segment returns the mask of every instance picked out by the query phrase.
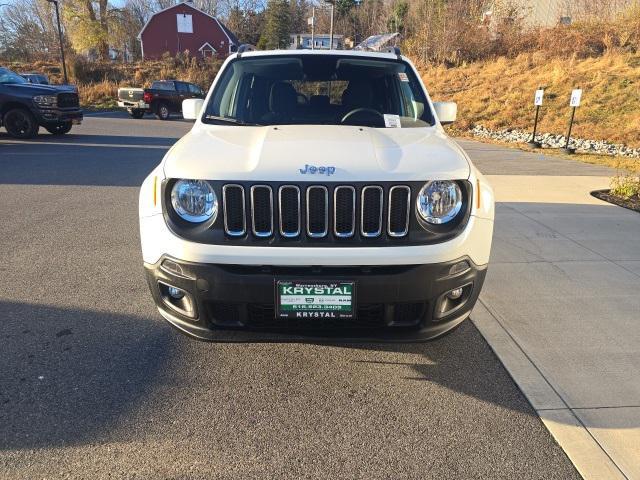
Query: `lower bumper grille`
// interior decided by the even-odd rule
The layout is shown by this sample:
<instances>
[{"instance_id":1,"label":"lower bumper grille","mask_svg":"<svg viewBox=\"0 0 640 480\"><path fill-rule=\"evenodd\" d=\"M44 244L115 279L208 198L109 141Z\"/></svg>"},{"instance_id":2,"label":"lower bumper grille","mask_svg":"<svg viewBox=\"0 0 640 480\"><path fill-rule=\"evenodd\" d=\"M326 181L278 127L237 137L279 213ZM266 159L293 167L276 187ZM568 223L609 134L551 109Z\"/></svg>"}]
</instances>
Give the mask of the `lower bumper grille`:
<instances>
[{"instance_id":1,"label":"lower bumper grille","mask_svg":"<svg viewBox=\"0 0 640 480\"><path fill-rule=\"evenodd\" d=\"M423 318L426 312L426 303L422 302L387 304L380 303L372 304L363 304L358 306L356 318L350 319L332 319L326 318L304 319L280 319L275 317L275 308L274 304L210 302L207 306L211 323L218 327L240 327L271 330L333 330L356 329L372 329L390 327L408 327L417 326Z\"/></svg>"}]
</instances>

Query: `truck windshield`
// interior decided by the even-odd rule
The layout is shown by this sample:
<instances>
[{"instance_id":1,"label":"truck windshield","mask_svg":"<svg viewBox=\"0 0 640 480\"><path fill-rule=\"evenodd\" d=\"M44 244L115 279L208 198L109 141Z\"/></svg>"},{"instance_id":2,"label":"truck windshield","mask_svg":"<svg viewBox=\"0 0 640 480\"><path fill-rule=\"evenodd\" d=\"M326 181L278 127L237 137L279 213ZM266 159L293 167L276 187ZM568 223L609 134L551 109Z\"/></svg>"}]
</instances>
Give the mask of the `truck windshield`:
<instances>
[{"instance_id":1,"label":"truck windshield","mask_svg":"<svg viewBox=\"0 0 640 480\"><path fill-rule=\"evenodd\" d=\"M404 128L433 126L434 118L421 86L411 67L403 61L380 58L332 55L293 55L285 55L241 58L231 61L222 73L203 115L203 122L240 125L275 125L298 124L353 125L381 128Z\"/></svg>"},{"instance_id":2,"label":"truck windshield","mask_svg":"<svg viewBox=\"0 0 640 480\"><path fill-rule=\"evenodd\" d=\"M19 75L9 70L4 68L0 68L0 84L21 84L28 83L26 79Z\"/></svg>"}]
</instances>

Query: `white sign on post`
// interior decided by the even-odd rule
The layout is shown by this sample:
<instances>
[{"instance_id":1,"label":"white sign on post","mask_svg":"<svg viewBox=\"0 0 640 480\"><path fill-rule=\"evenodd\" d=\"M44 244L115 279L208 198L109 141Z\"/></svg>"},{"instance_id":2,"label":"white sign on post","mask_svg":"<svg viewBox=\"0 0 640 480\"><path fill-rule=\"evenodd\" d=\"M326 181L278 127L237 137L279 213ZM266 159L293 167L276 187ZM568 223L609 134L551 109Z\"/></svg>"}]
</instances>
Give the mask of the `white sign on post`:
<instances>
[{"instance_id":1,"label":"white sign on post","mask_svg":"<svg viewBox=\"0 0 640 480\"><path fill-rule=\"evenodd\" d=\"M534 101L534 105L537 106L541 106L543 103L544 90L543 89L539 89L535 91Z\"/></svg>"},{"instance_id":2,"label":"white sign on post","mask_svg":"<svg viewBox=\"0 0 640 480\"><path fill-rule=\"evenodd\" d=\"M580 106L582 91L581 89L574 89L572 92L570 100L570 106L572 107L576 107Z\"/></svg>"}]
</instances>

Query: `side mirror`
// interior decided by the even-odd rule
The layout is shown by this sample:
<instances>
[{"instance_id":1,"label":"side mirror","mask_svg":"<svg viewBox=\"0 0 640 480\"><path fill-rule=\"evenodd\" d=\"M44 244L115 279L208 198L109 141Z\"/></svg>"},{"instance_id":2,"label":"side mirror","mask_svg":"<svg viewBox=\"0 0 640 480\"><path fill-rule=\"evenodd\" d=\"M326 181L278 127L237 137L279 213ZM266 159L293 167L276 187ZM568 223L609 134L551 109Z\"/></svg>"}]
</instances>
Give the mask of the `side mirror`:
<instances>
[{"instance_id":1,"label":"side mirror","mask_svg":"<svg viewBox=\"0 0 640 480\"><path fill-rule=\"evenodd\" d=\"M447 125L455 122L457 115L457 104L454 102L434 102L434 107L436 115L442 125Z\"/></svg>"},{"instance_id":2,"label":"side mirror","mask_svg":"<svg viewBox=\"0 0 640 480\"><path fill-rule=\"evenodd\" d=\"M204 104L204 100L195 98L193 99L187 99L183 100L182 104L182 108L183 118L189 120L196 120L199 116Z\"/></svg>"}]
</instances>

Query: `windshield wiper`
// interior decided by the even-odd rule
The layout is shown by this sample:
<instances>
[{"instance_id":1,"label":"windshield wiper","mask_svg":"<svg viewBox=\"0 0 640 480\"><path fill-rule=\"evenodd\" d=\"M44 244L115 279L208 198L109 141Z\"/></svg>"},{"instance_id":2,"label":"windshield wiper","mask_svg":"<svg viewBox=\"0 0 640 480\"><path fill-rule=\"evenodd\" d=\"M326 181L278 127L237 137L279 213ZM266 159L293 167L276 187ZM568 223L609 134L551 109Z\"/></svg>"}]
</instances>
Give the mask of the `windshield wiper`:
<instances>
[{"instance_id":1,"label":"windshield wiper","mask_svg":"<svg viewBox=\"0 0 640 480\"><path fill-rule=\"evenodd\" d=\"M210 120L217 123L223 124L227 124L245 126L261 126L260 124L245 122L235 119L226 117L222 117L211 115L206 115L205 118L206 120Z\"/></svg>"}]
</instances>

